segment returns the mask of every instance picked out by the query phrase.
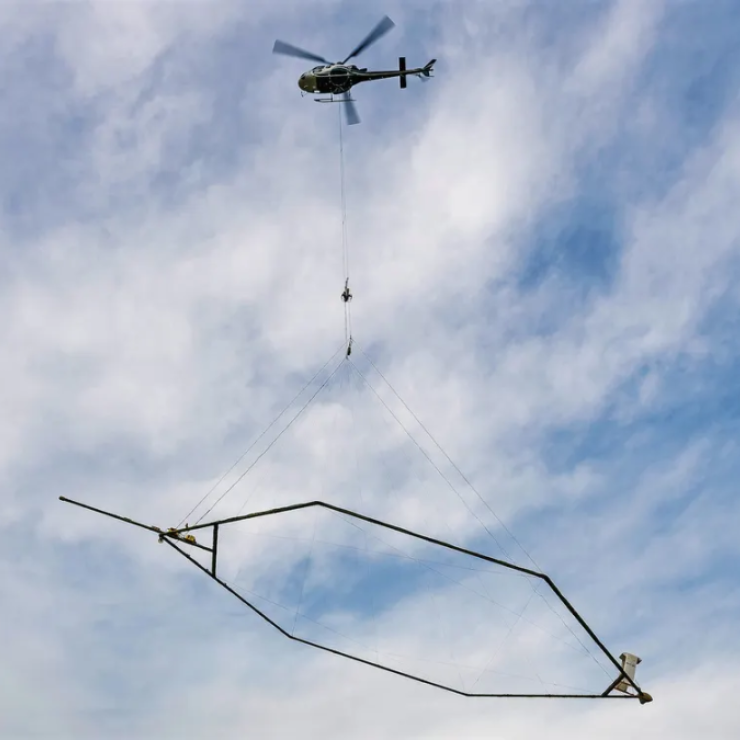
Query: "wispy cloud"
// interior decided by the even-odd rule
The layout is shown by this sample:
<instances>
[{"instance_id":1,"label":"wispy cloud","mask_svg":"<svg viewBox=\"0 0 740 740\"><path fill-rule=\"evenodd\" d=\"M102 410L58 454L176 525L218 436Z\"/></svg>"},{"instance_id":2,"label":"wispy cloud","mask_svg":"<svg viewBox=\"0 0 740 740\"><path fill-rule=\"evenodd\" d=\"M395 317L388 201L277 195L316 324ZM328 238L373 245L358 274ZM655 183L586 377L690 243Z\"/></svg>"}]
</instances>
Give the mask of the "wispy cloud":
<instances>
[{"instance_id":1,"label":"wispy cloud","mask_svg":"<svg viewBox=\"0 0 740 740\"><path fill-rule=\"evenodd\" d=\"M577 725L585 735L649 737L735 737L739 728L729 707L737 684L737 523L735 279L740 235L733 209L740 192L732 9L624 1L553 8L524 2L406 3L372 11L331 3L74 3L2 7L0 55L4 68L0 138L2 363L0 367L1 633L7 635L0 664L0 734L10 737L314 736L319 737L559 737ZM439 59L437 78L429 85L379 83L357 92L364 123L345 132L355 351L322 392L211 515L320 498L526 563L527 558L492 509L615 649L641 654L640 676L657 701L641 710L626 706L485 704L443 695L290 643L150 537L57 503L60 493L167 527L184 515L343 342L337 110L301 99L294 81L303 66L269 55L275 35L332 56L374 22L388 11L400 26L366 57L369 66L395 66L398 55ZM289 603L357 638L382 626L387 647L452 649L454 663L485 666L496 635L511 633L506 661L537 674L522 652L535 638L529 621L493 614L491 602L423 567L407 577L408 556L440 556L392 538L367 550L369 529L274 518L224 544L224 572L253 589L301 586ZM314 384L195 514L199 515L251 464L318 386ZM445 642L430 616L448 619ZM545 606L533 621L555 618ZM486 579L460 574L463 585Z\"/></svg>"}]
</instances>

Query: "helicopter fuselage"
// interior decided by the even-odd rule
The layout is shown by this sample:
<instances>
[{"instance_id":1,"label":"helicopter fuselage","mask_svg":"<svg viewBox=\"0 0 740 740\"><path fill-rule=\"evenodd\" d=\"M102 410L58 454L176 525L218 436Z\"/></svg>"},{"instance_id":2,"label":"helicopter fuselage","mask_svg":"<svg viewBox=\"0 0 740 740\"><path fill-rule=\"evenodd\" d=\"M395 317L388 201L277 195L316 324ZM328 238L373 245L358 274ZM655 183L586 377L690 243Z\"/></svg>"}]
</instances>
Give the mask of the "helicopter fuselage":
<instances>
[{"instance_id":1,"label":"helicopter fuselage","mask_svg":"<svg viewBox=\"0 0 740 740\"><path fill-rule=\"evenodd\" d=\"M317 66L301 75L298 81L299 88L304 92L312 94L329 94L336 95L348 92L355 85L361 82L424 73L424 68L405 70L388 70L370 71L366 68L359 68L354 65L337 64Z\"/></svg>"}]
</instances>

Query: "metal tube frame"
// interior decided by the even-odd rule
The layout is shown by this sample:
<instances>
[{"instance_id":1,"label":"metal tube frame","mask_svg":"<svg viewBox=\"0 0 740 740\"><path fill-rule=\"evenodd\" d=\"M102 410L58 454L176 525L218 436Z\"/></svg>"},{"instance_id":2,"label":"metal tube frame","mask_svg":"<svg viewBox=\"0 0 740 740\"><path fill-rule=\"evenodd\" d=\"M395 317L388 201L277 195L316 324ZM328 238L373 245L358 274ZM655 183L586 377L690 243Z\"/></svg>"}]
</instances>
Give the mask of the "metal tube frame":
<instances>
[{"instance_id":1,"label":"metal tube frame","mask_svg":"<svg viewBox=\"0 0 740 740\"><path fill-rule=\"evenodd\" d=\"M547 574L489 556L321 501L314 501L290 505L185 527L164 530L85 504L60 496L60 500L80 507L156 533L161 541L165 542L283 635L293 641L367 665L436 688L465 697L490 698L637 699L643 704L653 701L626 672L617 660ZM223 525L310 508L322 508L430 543L452 551L461 553L544 581L559 600L618 671L618 676L603 693L590 694L470 693L422 678L303 638L292 635L216 575L219 528ZM211 568L208 569L179 547L177 543L201 549L211 553ZM185 539L184 534L212 528L212 546L208 547ZM621 681L628 683L636 694L615 694L611 693Z\"/></svg>"}]
</instances>

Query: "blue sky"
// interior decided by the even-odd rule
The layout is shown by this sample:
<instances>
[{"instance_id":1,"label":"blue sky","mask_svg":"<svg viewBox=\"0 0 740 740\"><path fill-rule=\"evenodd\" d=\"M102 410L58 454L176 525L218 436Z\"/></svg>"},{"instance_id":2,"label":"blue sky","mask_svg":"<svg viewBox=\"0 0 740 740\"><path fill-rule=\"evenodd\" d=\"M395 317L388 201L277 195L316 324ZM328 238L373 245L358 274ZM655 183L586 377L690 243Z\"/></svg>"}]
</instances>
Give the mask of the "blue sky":
<instances>
[{"instance_id":1,"label":"blue sky","mask_svg":"<svg viewBox=\"0 0 740 740\"><path fill-rule=\"evenodd\" d=\"M0 366L0 602L0 633L7 635L0 662L0 734L9 737L229 737L249 731L260 737L571 737L574 725L595 737L675 737L735 738L740 728L731 708L738 684L738 352L737 338L740 171L738 30L735 3L475 1L362 3L284 0L268 3L135 2L5 3L0 10L0 157L0 297L3 362ZM154 539L58 503L63 494L164 526L176 524L343 342L336 109L301 97L295 81L306 64L269 53L277 36L330 57L345 54L385 12L398 26L361 60L372 68L439 59L434 81L366 85L356 95L363 123L345 131L355 364L457 489L457 497L346 363L307 411L212 513L218 515L320 498L497 555L501 545L520 562L527 557L370 366L366 353L519 542L568 594L615 653L632 650L644 659L639 675L656 702L573 705L473 704L305 649L282 638ZM420 567L409 577L409 560L369 554L356 528L312 518L260 522L259 538L242 529L224 540L224 572L246 586L291 584L309 549L305 604L349 636L383 638L389 649L450 651L451 663L485 665L495 631L512 627L486 600ZM552 611L532 606L511 634L503 661L531 674L532 622L552 620ZM581 663L557 663L559 641L542 644L548 667L579 672ZM282 427L278 424L220 486L222 492ZM388 541L420 557L409 542Z\"/></svg>"}]
</instances>

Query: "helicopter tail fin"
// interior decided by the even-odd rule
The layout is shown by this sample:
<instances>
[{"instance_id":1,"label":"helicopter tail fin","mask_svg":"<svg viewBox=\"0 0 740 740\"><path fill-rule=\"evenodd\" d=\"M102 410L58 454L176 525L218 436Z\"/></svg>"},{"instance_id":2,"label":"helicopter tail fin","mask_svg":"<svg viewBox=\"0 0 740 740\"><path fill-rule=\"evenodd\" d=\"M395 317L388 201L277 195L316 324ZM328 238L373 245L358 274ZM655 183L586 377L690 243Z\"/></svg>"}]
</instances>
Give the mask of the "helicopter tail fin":
<instances>
[{"instance_id":1,"label":"helicopter tail fin","mask_svg":"<svg viewBox=\"0 0 740 740\"><path fill-rule=\"evenodd\" d=\"M406 57L399 57L399 71L402 73L399 77L400 88L405 89L407 86L407 75L405 74L406 70Z\"/></svg>"},{"instance_id":2,"label":"helicopter tail fin","mask_svg":"<svg viewBox=\"0 0 740 740\"><path fill-rule=\"evenodd\" d=\"M430 77L433 69L433 65L436 63L437 59L433 59L425 65L422 70L422 74L426 77Z\"/></svg>"}]
</instances>

